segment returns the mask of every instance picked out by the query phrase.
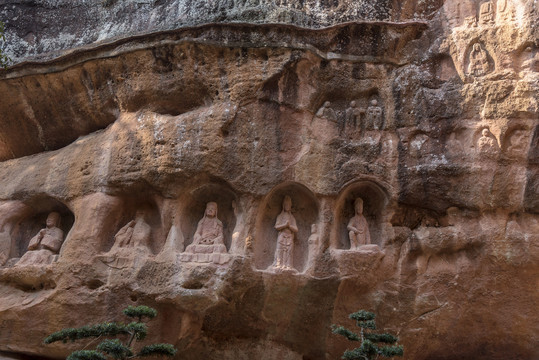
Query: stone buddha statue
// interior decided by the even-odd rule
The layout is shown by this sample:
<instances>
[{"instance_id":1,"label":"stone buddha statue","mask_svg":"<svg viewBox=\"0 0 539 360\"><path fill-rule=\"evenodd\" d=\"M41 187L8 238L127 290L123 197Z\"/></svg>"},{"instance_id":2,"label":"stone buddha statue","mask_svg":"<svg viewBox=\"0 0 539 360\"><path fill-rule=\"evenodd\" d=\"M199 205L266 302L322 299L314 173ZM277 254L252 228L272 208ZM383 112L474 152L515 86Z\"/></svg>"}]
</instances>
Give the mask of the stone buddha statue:
<instances>
[{"instance_id":1,"label":"stone buddha statue","mask_svg":"<svg viewBox=\"0 0 539 360\"><path fill-rule=\"evenodd\" d=\"M363 214L363 201L361 198L357 198L354 203L355 216L350 219L347 228L349 232L350 246L351 244L350 250L357 250L360 246L365 245L371 244L370 234L368 224L366 219Z\"/></svg>"},{"instance_id":2,"label":"stone buddha statue","mask_svg":"<svg viewBox=\"0 0 539 360\"><path fill-rule=\"evenodd\" d=\"M118 250L121 248L140 248L145 250L149 247L151 236L151 227L146 223L144 211L138 210L136 213L135 218L122 227L114 237L115 241L113 248L110 250L113 252Z\"/></svg>"},{"instance_id":3,"label":"stone buddha statue","mask_svg":"<svg viewBox=\"0 0 539 360\"><path fill-rule=\"evenodd\" d=\"M56 212L50 212L46 220L46 227L40 230L30 241L26 252L16 265L43 264L48 264L52 262L54 258L59 252L63 242L63 231L58 227L60 222L60 214Z\"/></svg>"},{"instance_id":4,"label":"stone buddha statue","mask_svg":"<svg viewBox=\"0 0 539 360\"><path fill-rule=\"evenodd\" d=\"M290 196L285 196L283 200L282 210L276 220L275 228L278 232L277 242L275 254L275 259L272 268L284 270L293 270L292 257L295 234L299 231L294 217L291 212L292 202Z\"/></svg>"},{"instance_id":5,"label":"stone buddha statue","mask_svg":"<svg viewBox=\"0 0 539 360\"><path fill-rule=\"evenodd\" d=\"M221 254L227 254L227 250L224 244L223 225L221 221L217 217L218 207L216 202L208 202L205 211L203 218L198 223L193 239L193 243L189 245L181 256L182 261L207 262L223 263L230 259L226 256L218 256Z\"/></svg>"}]
</instances>

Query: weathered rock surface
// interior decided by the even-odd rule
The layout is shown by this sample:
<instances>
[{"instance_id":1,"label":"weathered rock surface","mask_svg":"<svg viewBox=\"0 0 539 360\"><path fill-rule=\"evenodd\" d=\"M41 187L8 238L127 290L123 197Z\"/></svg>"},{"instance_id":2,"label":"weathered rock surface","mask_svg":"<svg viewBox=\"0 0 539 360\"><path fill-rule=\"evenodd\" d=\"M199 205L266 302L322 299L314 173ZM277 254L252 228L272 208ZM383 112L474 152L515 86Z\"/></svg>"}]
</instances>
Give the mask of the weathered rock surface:
<instances>
[{"instance_id":1,"label":"weathered rock surface","mask_svg":"<svg viewBox=\"0 0 539 360\"><path fill-rule=\"evenodd\" d=\"M537 357L539 248L539 62L535 4L500 0L488 7L476 2L407 2L401 3L337 1L280 2L269 5L260 2L114 1L84 1L75 7L63 1L18 1L0 6L0 17L8 23L8 50L18 63L0 76L0 357L63 358L75 345L42 345L42 338L56 330L114 318L127 304L145 304L157 308L161 315L152 323L154 340L176 344L185 359L336 359L351 345L331 334L331 323L351 325L346 315L361 308L377 312L379 326L399 335L407 359L532 359ZM44 222L50 212L59 212L65 241L52 264L19 264L32 238L50 225ZM350 251L349 223L356 198L361 198L372 244ZM193 245L195 235L212 201L218 210L207 226L213 237ZM291 257L291 268L276 266L277 238ZM292 220L282 227L276 219L287 211L284 196L290 196Z\"/></svg>"}]
</instances>

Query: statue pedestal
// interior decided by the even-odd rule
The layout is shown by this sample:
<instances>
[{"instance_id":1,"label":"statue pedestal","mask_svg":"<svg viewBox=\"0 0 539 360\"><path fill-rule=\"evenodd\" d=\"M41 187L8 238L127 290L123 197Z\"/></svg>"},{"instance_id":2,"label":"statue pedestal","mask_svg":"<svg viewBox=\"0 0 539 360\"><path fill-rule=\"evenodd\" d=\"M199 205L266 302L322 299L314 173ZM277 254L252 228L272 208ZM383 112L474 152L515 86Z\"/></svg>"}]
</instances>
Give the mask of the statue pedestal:
<instances>
[{"instance_id":1,"label":"statue pedestal","mask_svg":"<svg viewBox=\"0 0 539 360\"><path fill-rule=\"evenodd\" d=\"M370 244L368 245L363 245L356 249L352 250L334 249L331 251L332 257L336 260L341 276L355 276L359 274L372 274L378 267L385 254L377 244Z\"/></svg>"},{"instance_id":2,"label":"statue pedestal","mask_svg":"<svg viewBox=\"0 0 539 360\"><path fill-rule=\"evenodd\" d=\"M58 255L47 249L41 249L39 250L27 251L20 259L15 266L36 265L47 265L51 263L57 261Z\"/></svg>"},{"instance_id":3,"label":"statue pedestal","mask_svg":"<svg viewBox=\"0 0 539 360\"><path fill-rule=\"evenodd\" d=\"M227 263L231 259L231 255L227 253L226 247L222 244L214 245L208 245L199 244L195 245L190 245L187 247L185 252L180 254L180 260L183 262L210 263L219 264L219 265Z\"/></svg>"}]
</instances>

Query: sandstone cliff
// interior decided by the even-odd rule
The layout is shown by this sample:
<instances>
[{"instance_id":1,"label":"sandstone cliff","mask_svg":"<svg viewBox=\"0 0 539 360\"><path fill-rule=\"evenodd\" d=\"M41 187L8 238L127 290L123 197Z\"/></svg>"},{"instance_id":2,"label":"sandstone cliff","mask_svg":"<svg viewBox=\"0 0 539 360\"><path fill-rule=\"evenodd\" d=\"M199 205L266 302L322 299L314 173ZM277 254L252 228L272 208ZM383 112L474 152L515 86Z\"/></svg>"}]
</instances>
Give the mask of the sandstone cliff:
<instances>
[{"instance_id":1,"label":"sandstone cliff","mask_svg":"<svg viewBox=\"0 0 539 360\"><path fill-rule=\"evenodd\" d=\"M351 325L346 315L361 308L377 312L378 325L398 335L405 348L405 359L529 359L538 358L539 192L539 96L538 13L534 1L367 1L336 0L104 1L26 0L0 4L0 17L7 25L6 51L15 62L0 78L0 357L61 358L77 347L68 344L42 345L43 337L56 330L114 318L128 304L147 304L161 313L152 325L154 339L175 344L182 359L337 359L350 344L330 333L331 323ZM354 216L364 217L371 244L355 247L349 227ZM354 209L357 197L363 199L363 214ZM290 219L282 231L278 219ZM58 242L59 252L44 242ZM215 217L207 209L215 201Z\"/></svg>"}]
</instances>

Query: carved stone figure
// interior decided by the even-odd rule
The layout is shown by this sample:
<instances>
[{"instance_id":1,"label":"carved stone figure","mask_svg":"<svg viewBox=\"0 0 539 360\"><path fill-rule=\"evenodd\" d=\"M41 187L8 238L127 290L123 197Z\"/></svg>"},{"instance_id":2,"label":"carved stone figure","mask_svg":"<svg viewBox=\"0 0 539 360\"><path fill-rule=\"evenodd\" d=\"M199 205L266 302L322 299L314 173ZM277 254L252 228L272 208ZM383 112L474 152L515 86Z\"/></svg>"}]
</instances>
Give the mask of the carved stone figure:
<instances>
[{"instance_id":1,"label":"carved stone figure","mask_svg":"<svg viewBox=\"0 0 539 360\"><path fill-rule=\"evenodd\" d=\"M474 14L474 16L470 16L465 18L464 20L465 24L468 28L475 27L479 26L478 25L477 22L477 18Z\"/></svg>"},{"instance_id":2,"label":"carved stone figure","mask_svg":"<svg viewBox=\"0 0 539 360\"><path fill-rule=\"evenodd\" d=\"M360 246L365 245L371 244L370 234L368 224L366 219L363 214L363 201L361 198L357 198L354 203L355 216L350 219L347 228L349 232L350 248L352 250L356 250L360 248Z\"/></svg>"},{"instance_id":3,"label":"carved stone figure","mask_svg":"<svg viewBox=\"0 0 539 360\"><path fill-rule=\"evenodd\" d=\"M283 200L282 209L276 220L275 228L278 232L277 243L275 254L275 260L273 266L274 268L282 270L293 270L292 259L294 240L298 230L295 219L291 212L292 202L290 196L285 196Z\"/></svg>"},{"instance_id":4,"label":"carved stone figure","mask_svg":"<svg viewBox=\"0 0 539 360\"><path fill-rule=\"evenodd\" d=\"M494 10L493 3L490 1L486 1L480 5L479 15L479 19L481 24L493 24L494 22Z\"/></svg>"},{"instance_id":5,"label":"carved stone figure","mask_svg":"<svg viewBox=\"0 0 539 360\"><path fill-rule=\"evenodd\" d=\"M337 120L335 111L330 107L331 103L328 101L326 101L321 108L317 111L316 116L325 118L328 120L336 122Z\"/></svg>"},{"instance_id":6,"label":"carved stone figure","mask_svg":"<svg viewBox=\"0 0 539 360\"><path fill-rule=\"evenodd\" d=\"M511 4L511 0L497 0L497 9L496 7L497 18L500 22L504 22L513 20L515 15L515 10L512 3Z\"/></svg>"},{"instance_id":7,"label":"carved stone figure","mask_svg":"<svg viewBox=\"0 0 539 360\"><path fill-rule=\"evenodd\" d=\"M524 130L515 130L511 135L509 138L509 144L507 148L507 152L517 154L524 152L526 147L525 137L525 133L526 134Z\"/></svg>"},{"instance_id":8,"label":"carved stone figure","mask_svg":"<svg viewBox=\"0 0 539 360\"><path fill-rule=\"evenodd\" d=\"M135 219L129 222L118 231L114 238L115 242L110 252L114 252L121 248L126 248L131 247L145 249L149 247L151 235L151 227L146 222L144 218L144 211L138 210L135 215Z\"/></svg>"},{"instance_id":9,"label":"carved stone figure","mask_svg":"<svg viewBox=\"0 0 539 360\"><path fill-rule=\"evenodd\" d=\"M193 239L193 243L188 246L185 251L180 257L182 261L189 261L206 263L207 262L212 262L221 264L229 260L229 256L219 256L223 254L228 255L226 247L224 244L223 225L221 221L217 218L218 210L217 202L208 202L205 211L203 218L198 223Z\"/></svg>"},{"instance_id":10,"label":"carved stone figure","mask_svg":"<svg viewBox=\"0 0 539 360\"><path fill-rule=\"evenodd\" d=\"M319 234L318 233L318 228L317 224L312 224L311 227L311 234L308 239L308 254L307 269L312 268L313 265L315 260L318 253L320 238Z\"/></svg>"},{"instance_id":11,"label":"carved stone figure","mask_svg":"<svg viewBox=\"0 0 539 360\"><path fill-rule=\"evenodd\" d=\"M382 129L383 125L383 119L382 108L378 106L378 100L372 99L370 106L367 108L366 123L365 129L373 129L377 130Z\"/></svg>"},{"instance_id":12,"label":"carved stone figure","mask_svg":"<svg viewBox=\"0 0 539 360\"><path fill-rule=\"evenodd\" d=\"M477 144L478 146L478 151L483 154L494 154L498 152L499 148L497 142L494 138L489 135L491 135L489 130L485 128L485 129L482 130L482 135L479 139Z\"/></svg>"},{"instance_id":13,"label":"carved stone figure","mask_svg":"<svg viewBox=\"0 0 539 360\"><path fill-rule=\"evenodd\" d=\"M356 101L351 101L349 106L346 110L345 114L346 120L346 126L351 128L352 129L357 129L357 128L360 124L361 113L362 115L366 111L362 108L358 108L357 105Z\"/></svg>"},{"instance_id":14,"label":"carved stone figure","mask_svg":"<svg viewBox=\"0 0 539 360\"><path fill-rule=\"evenodd\" d=\"M194 241L192 245L196 245L200 244L207 245L224 245L223 240L223 225L221 221L217 218L217 204L214 202L210 202L206 204L206 209L204 217L199 221L194 237Z\"/></svg>"},{"instance_id":15,"label":"carved stone figure","mask_svg":"<svg viewBox=\"0 0 539 360\"><path fill-rule=\"evenodd\" d=\"M527 46L522 53L521 58L521 71L526 72L533 72L538 70L539 58L539 53L533 50L532 46Z\"/></svg>"},{"instance_id":16,"label":"carved stone figure","mask_svg":"<svg viewBox=\"0 0 539 360\"><path fill-rule=\"evenodd\" d=\"M449 138L446 144L447 149L450 155L459 155L463 154L464 150L464 149L461 142L456 138L456 134L454 132L452 133L451 133Z\"/></svg>"},{"instance_id":17,"label":"carved stone figure","mask_svg":"<svg viewBox=\"0 0 539 360\"><path fill-rule=\"evenodd\" d=\"M483 49L479 43L475 43L469 56L469 62L467 71L469 75L476 76L483 76L489 72L489 65L487 52Z\"/></svg>"},{"instance_id":18,"label":"carved stone figure","mask_svg":"<svg viewBox=\"0 0 539 360\"><path fill-rule=\"evenodd\" d=\"M46 227L42 229L31 239L26 252L16 265L41 264L48 264L52 262L54 258L54 255L58 254L63 242L63 231L58 227L60 222L60 214L56 212L51 212L46 219Z\"/></svg>"}]
</instances>

